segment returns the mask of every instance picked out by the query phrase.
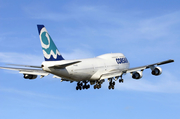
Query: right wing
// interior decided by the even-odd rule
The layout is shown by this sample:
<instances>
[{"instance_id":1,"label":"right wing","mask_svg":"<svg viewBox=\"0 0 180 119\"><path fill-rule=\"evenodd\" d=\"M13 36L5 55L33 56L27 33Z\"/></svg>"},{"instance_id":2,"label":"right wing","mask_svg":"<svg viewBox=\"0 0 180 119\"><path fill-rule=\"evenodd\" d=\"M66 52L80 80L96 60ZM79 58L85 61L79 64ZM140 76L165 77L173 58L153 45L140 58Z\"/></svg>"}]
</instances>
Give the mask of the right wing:
<instances>
[{"instance_id":1,"label":"right wing","mask_svg":"<svg viewBox=\"0 0 180 119\"><path fill-rule=\"evenodd\" d=\"M142 70L150 68L155 65L158 65L156 66L165 64L170 63L175 61L171 59L169 60L168 60L156 63L148 65L137 67L128 69L128 70L123 71L123 73L130 73L140 70Z\"/></svg>"},{"instance_id":2,"label":"right wing","mask_svg":"<svg viewBox=\"0 0 180 119\"><path fill-rule=\"evenodd\" d=\"M169 60L168 60L156 63L148 65L138 67L132 68L125 70L116 70L112 71L114 70L107 72L109 73L102 74L100 78L100 80L103 79L115 77L117 77L127 73L131 73L141 70L142 72L145 68L146 69L150 68L156 65L159 66L157 65L161 65L173 62L175 61L171 59Z\"/></svg>"}]
</instances>

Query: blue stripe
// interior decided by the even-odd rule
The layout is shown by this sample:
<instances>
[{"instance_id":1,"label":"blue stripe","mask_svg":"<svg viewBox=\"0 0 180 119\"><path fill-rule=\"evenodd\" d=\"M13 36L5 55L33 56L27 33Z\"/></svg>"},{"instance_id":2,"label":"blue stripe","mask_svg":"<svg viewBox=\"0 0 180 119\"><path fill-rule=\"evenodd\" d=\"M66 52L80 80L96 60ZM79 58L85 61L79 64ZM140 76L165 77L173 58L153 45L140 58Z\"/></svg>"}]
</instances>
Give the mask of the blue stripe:
<instances>
[{"instance_id":1,"label":"blue stripe","mask_svg":"<svg viewBox=\"0 0 180 119\"><path fill-rule=\"evenodd\" d=\"M57 61L64 60L64 59L61 55L57 55L57 58L55 60L54 58L51 54L51 57L48 59L44 57L45 59L45 61Z\"/></svg>"}]
</instances>

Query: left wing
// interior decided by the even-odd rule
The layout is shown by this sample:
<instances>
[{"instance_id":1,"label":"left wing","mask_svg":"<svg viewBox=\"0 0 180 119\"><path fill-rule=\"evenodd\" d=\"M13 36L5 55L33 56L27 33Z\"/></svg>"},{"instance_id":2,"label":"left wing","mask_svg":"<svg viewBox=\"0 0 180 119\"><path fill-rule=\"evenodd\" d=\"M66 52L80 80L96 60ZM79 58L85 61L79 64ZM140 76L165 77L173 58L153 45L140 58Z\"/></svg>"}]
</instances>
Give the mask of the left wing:
<instances>
[{"instance_id":1,"label":"left wing","mask_svg":"<svg viewBox=\"0 0 180 119\"><path fill-rule=\"evenodd\" d=\"M43 70L39 69L31 69L21 68L7 67L0 67L0 69L4 69L13 70L19 71L19 73L28 74L32 75L36 75L47 76L49 73Z\"/></svg>"},{"instance_id":2,"label":"left wing","mask_svg":"<svg viewBox=\"0 0 180 119\"><path fill-rule=\"evenodd\" d=\"M25 67L38 68L43 68L41 66L37 66L27 65L15 64L8 64L6 65L17 66Z\"/></svg>"},{"instance_id":3,"label":"left wing","mask_svg":"<svg viewBox=\"0 0 180 119\"><path fill-rule=\"evenodd\" d=\"M127 73L132 73L140 70L143 71L145 69L153 67L156 65L159 66L157 65L161 65L174 62L175 61L171 59L169 60L168 60L156 63L148 65L138 67L132 68L125 70L121 70L111 71L107 73L101 75L100 80L104 79L109 78L120 76Z\"/></svg>"}]
</instances>

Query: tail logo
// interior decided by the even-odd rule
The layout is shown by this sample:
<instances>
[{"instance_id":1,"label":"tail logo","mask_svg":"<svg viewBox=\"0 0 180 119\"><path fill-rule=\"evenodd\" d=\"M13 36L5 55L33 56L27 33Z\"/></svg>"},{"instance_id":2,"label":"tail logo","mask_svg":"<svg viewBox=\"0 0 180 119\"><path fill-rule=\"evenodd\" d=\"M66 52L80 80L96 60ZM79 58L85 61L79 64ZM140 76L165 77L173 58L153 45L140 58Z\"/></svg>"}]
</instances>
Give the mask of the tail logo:
<instances>
[{"instance_id":1,"label":"tail logo","mask_svg":"<svg viewBox=\"0 0 180 119\"><path fill-rule=\"evenodd\" d=\"M51 61L64 60L64 59L59 52L52 39L46 30L45 27L41 29L40 38L41 43L43 51L44 56L46 61Z\"/></svg>"}]
</instances>

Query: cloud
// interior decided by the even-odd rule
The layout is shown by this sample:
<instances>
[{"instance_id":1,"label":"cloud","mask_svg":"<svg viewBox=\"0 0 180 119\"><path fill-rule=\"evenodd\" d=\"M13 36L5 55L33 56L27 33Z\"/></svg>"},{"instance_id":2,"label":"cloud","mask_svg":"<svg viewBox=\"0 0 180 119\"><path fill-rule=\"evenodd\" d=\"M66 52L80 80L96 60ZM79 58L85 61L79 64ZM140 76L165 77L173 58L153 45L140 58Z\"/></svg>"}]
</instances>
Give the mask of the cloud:
<instances>
[{"instance_id":1,"label":"cloud","mask_svg":"<svg viewBox=\"0 0 180 119\"><path fill-rule=\"evenodd\" d=\"M37 55L27 54L20 53L10 52L0 52L0 62L5 63L9 63L24 64L29 64L36 65L40 65L43 60L42 54L41 56Z\"/></svg>"},{"instance_id":2,"label":"cloud","mask_svg":"<svg viewBox=\"0 0 180 119\"><path fill-rule=\"evenodd\" d=\"M82 39L87 38L94 39L103 39L102 45L106 45L106 43L112 41L109 45L113 46L117 46L117 42L124 43L132 43L137 42L141 43L146 44L147 41L151 42L159 42L164 43L163 41L175 40L179 39L180 36L178 32L174 32L177 30L176 26L178 26L180 22L180 11L177 11L169 13L164 13L157 15L158 14L147 16L146 13L148 11L131 11L133 10L127 11L115 11L110 8L106 6L96 5L84 5L68 4L60 10L60 12L49 10L46 12L45 8L40 8L43 10L36 10L34 7L30 6L24 8L25 12L33 19L39 19L56 21L63 22L67 23L65 29L62 26L61 32L65 32L69 35L73 37L84 36ZM33 9L39 12L34 12L32 9Z\"/></svg>"},{"instance_id":3,"label":"cloud","mask_svg":"<svg viewBox=\"0 0 180 119\"><path fill-rule=\"evenodd\" d=\"M34 65L41 65L41 64L44 60L44 59L43 55L39 55L35 54L37 55L29 54L18 53L12 52L0 52L0 62L3 63L23 64ZM63 57L66 59L76 59L89 58L93 57L93 54L91 52L83 50L84 49L75 49L71 52L67 53L62 53Z\"/></svg>"},{"instance_id":4,"label":"cloud","mask_svg":"<svg viewBox=\"0 0 180 119\"><path fill-rule=\"evenodd\" d=\"M66 59L78 59L91 58L95 56L90 52L82 49L74 49L72 52L68 53L62 53L63 57Z\"/></svg>"},{"instance_id":5,"label":"cloud","mask_svg":"<svg viewBox=\"0 0 180 119\"><path fill-rule=\"evenodd\" d=\"M137 91L144 92L148 92L165 93L180 93L180 89L179 84L180 86L180 81L173 75L170 73L166 71L164 71L162 75L163 76L159 76L159 80L158 78L156 81L148 79L150 80L148 80L143 78L139 80L132 79L129 75L127 79L125 79L123 84L120 84L116 85L116 89L121 90Z\"/></svg>"},{"instance_id":6,"label":"cloud","mask_svg":"<svg viewBox=\"0 0 180 119\"><path fill-rule=\"evenodd\" d=\"M95 15L92 13L97 12L95 13L100 12L100 11L102 7L103 6L94 6L78 5L73 4L69 5L65 5L60 7L60 10L53 11L48 9L48 6L47 8L45 4L44 7L40 6L42 7L37 6L33 4L34 5L29 5L25 7L23 7L24 12L27 13L28 16L33 19L40 19L56 21L62 21L73 20L77 19L75 20L81 19L83 18L88 19L87 16ZM59 11L61 12L56 12ZM97 16L98 18L98 15Z\"/></svg>"},{"instance_id":7,"label":"cloud","mask_svg":"<svg viewBox=\"0 0 180 119\"><path fill-rule=\"evenodd\" d=\"M24 91L12 88L7 88L1 87L0 90L1 92L14 93L28 97L33 97L46 98L60 100L61 99L65 99L60 97L59 97L47 94L43 94L29 91L26 91L22 90Z\"/></svg>"}]
</instances>

